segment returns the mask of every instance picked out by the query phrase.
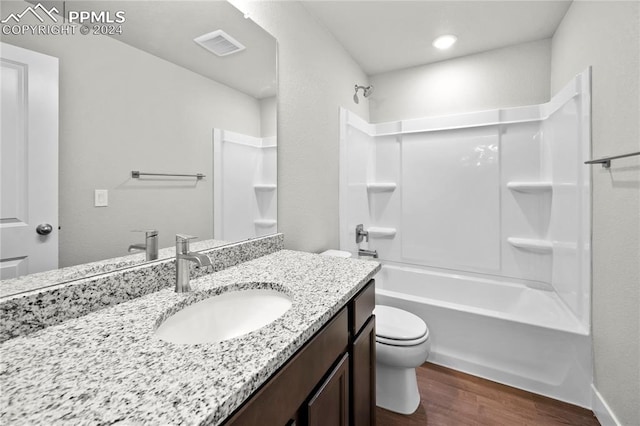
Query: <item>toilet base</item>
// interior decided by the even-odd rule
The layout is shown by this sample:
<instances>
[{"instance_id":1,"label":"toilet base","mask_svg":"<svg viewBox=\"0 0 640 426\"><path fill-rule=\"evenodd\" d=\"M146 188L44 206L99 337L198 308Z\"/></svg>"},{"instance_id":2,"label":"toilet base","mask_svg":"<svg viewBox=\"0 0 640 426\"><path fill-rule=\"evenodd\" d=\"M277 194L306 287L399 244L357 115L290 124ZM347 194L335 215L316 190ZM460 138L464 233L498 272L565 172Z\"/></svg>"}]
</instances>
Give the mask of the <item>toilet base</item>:
<instances>
[{"instance_id":1,"label":"toilet base","mask_svg":"<svg viewBox=\"0 0 640 426\"><path fill-rule=\"evenodd\" d=\"M408 415L414 413L420 405L420 397L418 388L415 368L395 368L387 365L376 363L376 405L387 410L402 414Z\"/></svg>"}]
</instances>

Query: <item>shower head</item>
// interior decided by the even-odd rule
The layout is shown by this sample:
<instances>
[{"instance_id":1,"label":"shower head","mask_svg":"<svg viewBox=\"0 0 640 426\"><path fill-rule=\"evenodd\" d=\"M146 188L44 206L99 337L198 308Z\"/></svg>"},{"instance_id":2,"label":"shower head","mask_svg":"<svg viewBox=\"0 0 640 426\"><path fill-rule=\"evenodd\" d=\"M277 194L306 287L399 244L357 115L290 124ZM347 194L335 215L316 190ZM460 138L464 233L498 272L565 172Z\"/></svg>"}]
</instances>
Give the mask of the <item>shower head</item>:
<instances>
[{"instance_id":1,"label":"shower head","mask_svg":"<svg viewBox=\"0 0 640 426\"><path fill-rule=\"evenodd\" d=\"M375 86L371 85L367 86L367 87L356 84L355 87L355 93L353 97L354 102L359 105L358 90L362 89L363 90L363 94L365 98L369 97L373 92Z\"/></svg>"}]
</instances>

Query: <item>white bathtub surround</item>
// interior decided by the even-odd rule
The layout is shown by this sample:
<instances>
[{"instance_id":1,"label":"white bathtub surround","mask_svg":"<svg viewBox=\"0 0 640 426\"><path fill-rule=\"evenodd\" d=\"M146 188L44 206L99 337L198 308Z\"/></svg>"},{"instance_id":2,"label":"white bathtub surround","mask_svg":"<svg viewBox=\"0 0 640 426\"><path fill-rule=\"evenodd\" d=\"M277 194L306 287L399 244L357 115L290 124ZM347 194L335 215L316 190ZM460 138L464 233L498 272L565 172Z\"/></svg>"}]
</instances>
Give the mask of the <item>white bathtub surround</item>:
<instances>
[{"instance_id":1,"label":"white bathtub surround","mask_svg":"<svg viewBox=\"0 0 640 426\"><path fill-rule=\"evenodd\" d=\"M214 238L230 241L236 241L277 233L277 146L275 137L259 138L220 129L214 129L213 144L214 182Z\"/></svg>"},{"instance_id":2,"label":"white bathtub surround","mask_svg":"<svg viewBox=\"0 0 640 426\"><path fill-rule=\"evenodd\" d=\"M56 325L28 336L12 339L0 345L0 352L3 362L0 378L0 417L4 424L110 424L120 422L124 424L220 424L274 373L360 290L367 284L380 267L377 262L332 258L306 253L281 250L274 253L191 281L194 292L178 294L169 288ZM277 289L291 296L293 304L284 315L270 324L249 334L221 342L190 345L167 343L154 335L154 330L162 321L178 309L222 292L249 288Z\"/></svg>"},{"instance_id":3,"label":"white bathtub surround","mask_svg":"<svg viewBox=\"0 0 640 426\"><path fill-rule=\"evenodd\" d=\"M546 104L376 124L368 123L346 110L341 110L340 248L356 254L355 225L362 223L366 229L395 231L375 233L360 247L378 251L381 260L390 267L377 287L381 298L377 301L418 313L430 327L433 341L432 360L498 381L587 407L591 407L590 385L592 381L590 324L590 167L582 163L590 158L590 69L577 76Z\"/></svg>"}]
</instances>

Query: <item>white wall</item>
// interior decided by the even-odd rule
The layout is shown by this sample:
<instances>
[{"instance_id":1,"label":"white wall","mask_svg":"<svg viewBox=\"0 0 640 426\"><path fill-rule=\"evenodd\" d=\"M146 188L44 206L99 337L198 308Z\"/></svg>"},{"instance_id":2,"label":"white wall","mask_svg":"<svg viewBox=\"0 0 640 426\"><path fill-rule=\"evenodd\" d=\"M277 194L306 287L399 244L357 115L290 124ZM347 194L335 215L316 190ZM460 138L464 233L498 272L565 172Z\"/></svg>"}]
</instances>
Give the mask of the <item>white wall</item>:
<instances>
[{"instance_id":1,"label":"white wall","mask_svg":"<svg viewBox=\"0 0 640 426\"><path fill-rule=\"evenodd\" d=\"M370 76L370 82L376 87L370 103L370 121L375 123L424 117L545 103L549 98L549 77L551 50L551 39L545 39L416 67Z\"/></svg>"},{"instance_id":2,"label":"white wall","mask_svg":"<svg viewBox=\"0 0 640 426\"><path fill-rule=\"evenodd\" d=\"M359 106L352 101L354 83L367 84L367 77L339 43L298 2L235 0L230 1L242 11L249 12L252 19L278 39L278 175L278 231L285 233L285 244L287 248L314 252L339 246L338 186L339 148L339 107L343 106L368 119L368 102L360 102Z\"/></svg>"},{"instance_id":3,"label":"white wall","mask_svg":"<svg viewBox=\"0 0 640 426\"><path fill-rule=\"evenodd\" d=\"M634 157L613 162L610 171L593 165L592 229L593 279L592 318L595 364L595 386L623 425L635 426L640 424L640 193L640 157ZM640 150L639 112L640 50L640 23L638 2L603 1L599 2L573 2L553 38L551 69L551 92L555 91L585 67L592 65L592 153L594 158L631 152Z\"/></svg>"},{"instance_id":4,"label":"white wall","mask_svg":"<svg viewBox=\"0 0 640 426\"><path fill-rule=\"evenodd\" d=\"M154 228L160 230L160 247L173 246L177 232L211 238L213 234L212 219L212 128L218 127L260 137L260 103L256 99L108 37L79 35L75 36L2 36L2 41L60 58L60 141L59 154L60 176L60 267L127 254L128 244L144 242L143 234L132 234L130 230ZM153 172L204 173L208 178L195 184L195 180L165 180L153 182L133 180L130 176L131 170ZM109 207L93 208L93 189L109 189ZM14 2L18 10L24 10L24 2Z\"/></svg>"},{"instance_id":5,"label":"white wall","mask_svg":"<svg viewBox=\"0 0 640 426\"><path fill-rule=\"evenodd\" d=\"M277 135L277 96L273 96L268 98L264 98L260 100L261 123L261 137L265 138L268 137L272 137Z\"/></svg>"}]
</instances>

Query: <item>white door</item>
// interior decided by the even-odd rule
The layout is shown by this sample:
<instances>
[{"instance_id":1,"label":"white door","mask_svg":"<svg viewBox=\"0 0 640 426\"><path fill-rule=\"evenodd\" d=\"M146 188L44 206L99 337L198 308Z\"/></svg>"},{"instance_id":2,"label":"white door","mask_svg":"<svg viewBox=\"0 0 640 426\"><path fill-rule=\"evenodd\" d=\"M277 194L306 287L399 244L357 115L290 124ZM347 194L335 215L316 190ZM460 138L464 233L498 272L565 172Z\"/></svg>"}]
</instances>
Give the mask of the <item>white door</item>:
<instances>
[{"instance_id":1,"label":"white door","mask_svg":"<svg viewBox=\"0 0 640 426\"><path fill-rule=\"evenodd\" d=\"M58 59L0 42L1 75L0 201L0 278L4 279L58 268Z\"/></svg>"}]
</instances>

